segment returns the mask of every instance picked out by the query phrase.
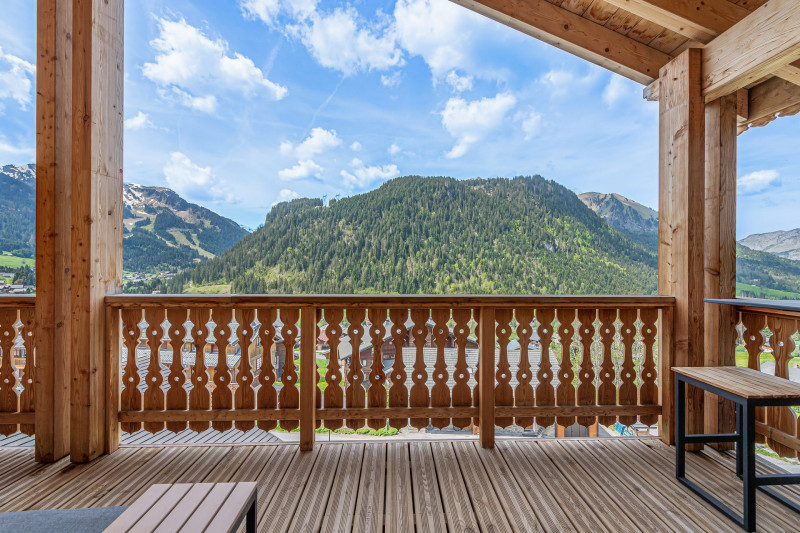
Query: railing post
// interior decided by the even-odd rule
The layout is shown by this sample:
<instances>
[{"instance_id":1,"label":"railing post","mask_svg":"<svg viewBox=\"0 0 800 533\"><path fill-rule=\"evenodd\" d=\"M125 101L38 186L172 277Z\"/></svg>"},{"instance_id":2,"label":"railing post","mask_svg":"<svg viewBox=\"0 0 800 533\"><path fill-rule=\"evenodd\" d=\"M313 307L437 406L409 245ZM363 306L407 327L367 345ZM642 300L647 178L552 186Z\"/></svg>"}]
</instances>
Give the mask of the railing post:
<instances>
[{"instance_id":1,"label":"railing post","mask_svg":"<svg viewBox=\"0 0 800 533\"><path fill-rule=\"evenodd\" d=\"M671 369L674 365L674 308L671 306L660 309L659 318L659 342L658 346L659 354L659 387L660 403L662 407L662 413L659 423L659 431L662 441L670 446L675 443L674 427L675 405L673 373Z\"/></svg>"},{"instance_id":2,"label":"railing post","mask_svg":"<svg viewBox=\"0 0 800 533\"><path fill-rule=\"evenodd\" d=\"M303 307L301 311L300 372L300 451L309 451L313 449L315 438L316 414L316 385L315 381L316 371L316 345L317 311L315 307Z\"/></svg>"},{"instance_id":3,"label":"railing post","mask_svg":"<svg viewBox=\"0 0 800 533\"><path fill-rule=\"evenodd\" d=\"M120 441L120 427L118 417L120 409L120 355L121 351L120 310L116 308L107 307L105 311L106 323L106 420L105 432L106 453L112 453L118 449Z\"/></svg>"},{"instance_id":4,"label":"railing post","mask_svg":"<svg viewBox=\"0 0 800 533\"><path fill-rule=\"evenodd\" d=\"M479 420L480 443L483 448L493 448L495 437L495 320L495 309L491 307L480 308L479 327Z\"/></svg>"}]
</instances>

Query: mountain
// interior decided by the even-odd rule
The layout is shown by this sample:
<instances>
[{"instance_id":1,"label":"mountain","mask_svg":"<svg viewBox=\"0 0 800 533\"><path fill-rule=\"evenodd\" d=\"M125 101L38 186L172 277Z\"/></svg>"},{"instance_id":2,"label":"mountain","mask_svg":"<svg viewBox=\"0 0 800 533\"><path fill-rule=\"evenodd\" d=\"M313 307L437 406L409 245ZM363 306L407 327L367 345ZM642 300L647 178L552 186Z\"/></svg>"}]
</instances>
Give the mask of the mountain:
<instances>
[{"instance_id":1,"label":"mountain","mask_svg":"<svg viewBox=\"0 0 800 533\"><path fill-rule=\"evenodd\" d=\"M219 256L166 282L168 292L194 291L199 287L227 285L235 293L508 293L531 294L653 293L656 289L656 256L610 227L565 187L537 176L509 179L471 180L412 176L390 180L376 190L323 205L320 200L300 199L276 205L267 216L264 225Z\"/></svg>"},{"instance_id":2,"label":"mountain","mask_svg":"<svg viewBox=\"0 0 800 533\"><path fill-rule=\"evenodd\" d=\"M739 243L753 250L770 253L785 258L795 260L800 260L800 228L788 231L779 231L761 234L755 234L742 239Z\"/></svg>"},{"instance_id":3,"label":"mountain","mask_svg":"<svg viewBox=\"0 0 800 533\"><path fill-rule=\"evenodd\" d=\"M789 259L794 250L800 259L800 229L789 232L777 232L760 235L753 235L742 240L737 245L737 291L740 295L778 299L800 299L800 262ZM612 226L657 254L658 248L658 212L619 195L613 194L585 193L579 196L582 201ZM786 256L780 258L774 254Z\"/></svg>"},{"instance_id":4,"label":"mountain","mask_svg":"<svg viewBox=\"0 0 800 533\"><path fill-rule=\"evenodd\" d=\"M164 271L174 272L197 264L206 259L221 254L249 233L233 221L199 205L189 203L171 189L126 183L123 187L123 269L128 272L149 273ZM0 171L0 250L21 257L33 257L35 222L35 164L18 166L6 165Z\"/></svg>"}]
</instances>

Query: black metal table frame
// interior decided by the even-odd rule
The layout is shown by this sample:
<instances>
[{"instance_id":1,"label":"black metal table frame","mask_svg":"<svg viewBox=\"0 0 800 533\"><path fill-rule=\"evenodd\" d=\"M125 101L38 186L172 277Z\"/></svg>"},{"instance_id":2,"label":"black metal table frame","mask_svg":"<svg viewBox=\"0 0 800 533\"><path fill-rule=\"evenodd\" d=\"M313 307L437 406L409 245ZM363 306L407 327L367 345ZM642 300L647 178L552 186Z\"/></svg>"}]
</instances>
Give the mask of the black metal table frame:
<instances>
[{"instance_id":1,"label":"black metal table frame","mask_svg":"<svg viewBox=\"0 0 800 533\"><path fill-rule=\"evenodd\" d=\"M790 406L799 404L797 399L749 399L675 372L676 476L679 481L744 529L749 532L755 531L756 519L756 492L757 488L796 512L800 513L800 506L767 487L769 485L800 484L800 474L755 475L755 440L755 407ZM744 504L742 517L686 477L685 444L731 442L736 443L736 473L743 481ZM692 385L736 403L736 418L737 432L722 434L697 434L687 435L685 426L686 384Z\"/></svg>"}]
</instances>

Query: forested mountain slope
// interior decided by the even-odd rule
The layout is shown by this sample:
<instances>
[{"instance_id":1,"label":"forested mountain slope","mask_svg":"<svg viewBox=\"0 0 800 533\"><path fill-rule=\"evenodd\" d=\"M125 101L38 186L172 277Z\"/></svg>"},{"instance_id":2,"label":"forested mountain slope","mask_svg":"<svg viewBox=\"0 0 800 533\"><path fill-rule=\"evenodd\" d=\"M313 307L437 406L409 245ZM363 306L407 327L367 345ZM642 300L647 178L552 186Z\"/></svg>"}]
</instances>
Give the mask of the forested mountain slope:
<instances>
[{"instance_id":1,"label":"forested mountain slope","mask_svg":"<svg viewBox=\"0 0 800 533\"><path fill-rule=\"evenodd\" d=\"M460 181L450 178L405 177L389 181L374 191L333 202L327 208L318 200L302 199L276 205L268 214L264 226L235 245L224 254L174 278L166 285L169 291L195 290L197 286L228 284L235 293L486 293L530 294L653 293L656 289L656 256L609 226L565 187L537 176L520 178Z\"/></svg>"}]
</instances>

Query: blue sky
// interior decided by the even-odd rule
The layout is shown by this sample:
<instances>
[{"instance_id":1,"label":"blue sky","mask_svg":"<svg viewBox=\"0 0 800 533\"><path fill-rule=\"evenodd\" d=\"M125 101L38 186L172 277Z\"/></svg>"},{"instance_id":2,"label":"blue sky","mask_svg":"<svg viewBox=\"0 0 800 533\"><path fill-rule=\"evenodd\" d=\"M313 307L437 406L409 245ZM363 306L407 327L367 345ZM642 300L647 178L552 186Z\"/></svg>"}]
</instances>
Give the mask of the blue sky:
<instances>
[{"instance_id":1,"label":"blue sky","mask_svg":"<svg viewBox=\"0 0 800 533\"><path fill-rule=\"evenodd\" d=\"M142 0L126 3L125 180L130 182L171 187L188 199L207 206L250 227L258 226L273 203L299 196L350 195L375 188L387 179L402 175L442 175L464 178L541 174L577 191L617 192L655 208L657 204L657 104L641 100L641 86L444 0L356 0L349 2L321 0ZM739 136L739 235L800 227L800 117L789 117ZM34 161L35 4L28 0L6 0L0 27L0 164Z\"/></svg>"}]
</instances>

